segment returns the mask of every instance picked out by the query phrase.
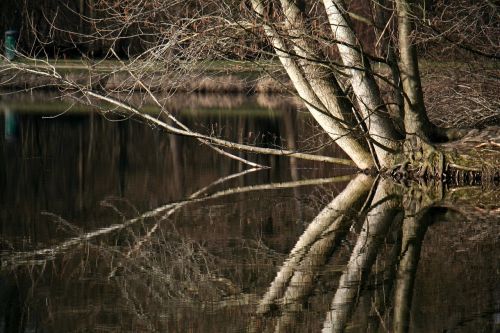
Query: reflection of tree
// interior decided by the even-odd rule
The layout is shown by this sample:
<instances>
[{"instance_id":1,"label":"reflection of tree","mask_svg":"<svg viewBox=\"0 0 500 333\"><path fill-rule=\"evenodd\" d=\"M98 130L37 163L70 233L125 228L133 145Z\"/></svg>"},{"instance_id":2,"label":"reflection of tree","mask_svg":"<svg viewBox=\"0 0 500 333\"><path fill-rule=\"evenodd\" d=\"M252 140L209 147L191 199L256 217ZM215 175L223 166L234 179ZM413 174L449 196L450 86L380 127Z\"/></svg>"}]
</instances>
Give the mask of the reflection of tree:
<instances>
[{"instance_id":1,"label":"reflection of tree","mask_svg":"<svg viewBox=\"0 0 500 333\"><path fill-rule=\"evenodd\" d=\"M319 269L324 265L330 254L333 247L337 245L352 223L352 219L347 218L366 196L373 182L372 178L360 174L348 184L346 188L323 209L316 217L301 236L258 306L257 312L260 316L269 313L279 300L283 301L284 313L277 326L277 331L286 331L287 327L293 323L293 314L303 298L308 296L313 287L314 277ZM252 323L251 331L258 331L258 318Z\"/></svg>"},{"instance_id":2,"label":"reflection of tree","mask_svg":"<svg viewBox=\"0 0 500 333\"><path fill-rule=\"evenodd\" d=\"M84 290L79 283L85 279L85 285L96 276L107 277L103 287L120 300L121 308L108 310L141 323L141 331L164 331L168 324L163 318L157 318L156 314L176 316L183 311L171 307L179 299L196 309L199 304L208 304L213 311L250 304L253 298L252 294L241 294L238 285L219 274L224 264L215 256L210 253L198 242L178 233L174 225L165 221L182 208L194 203L204 203L210 200L258 191L273 190L348 181L353 176L341 176L332 178L305 180L240 187L217 191L218 187L234 179L259 170L254 168L224 177L195 192L185 200L164 205L133 218L101 229L86 232L73 227L73 237L52 246L31 251L2 253L0 257L2 271L9 272L19 271L23 277L27 270L34 285L27 286L20 282L21 288L29 288L29 294L42 293L46 281L40 282L47 275L55 274L61 279L54 283L50 279L50 297L42 297L49 303L41 305L35 298L22 300L26 308L34 308L35 316L39 310L43 317L51 318L43 326L56 324L60 315L78 308L77 314L71 314L75 320L60 325L84 325L88 322L77 316L87 316L99 321L98 315L105 311L93 305L109 302L109 298L101 297L103 293ZM57 293L62 285L67 292L63 299L76 303L67 308ZM78 291L88 295L91 299L72 298ZM68 228L69 223L54 215L60 226ZM262 257L268 254L255 245L255 253ZM359 176L365 179L367 189L370 183L367 176ZM18 320L28 320L18 315ZM38 320L30 315L29 320ZM0 315L5 312L0 308ZM55 313L44 314L53 310Z\"/></svg>"},{"instance_id":3,"label":"reflection of tree","mask_svg":"<svg viewBox=\"0 0 500 333\"><path fill-rule=\"evenodd\" d=\"M399 209L399 197L395 195L394 191L393 184L388 181L382 181L378 186L372 201L372 206L366 218L361 232L359 235L346 269L340 279L339 285L331 304L330 309L325 320L323 330L325 332L342 332L350 317L357 302L360 291L363 287L372 265L376 258L380 246L385 237L388 230L395 218Z\"/></svg>"},{"instance_id":4,"label":"reflection of tree","mask_svg":"<svg viewBox=\"0 0 500 333\"><path fill-rule=\"evenodd\" d=\"M287 332L294 329L305 301L311 296L318 276L330 259L338 250L338 245L344 238L356 215L364 216L364 222L346 266L340 278L323 323L323 332L343 332L355 322L363 327L363 331L377 331L381 325L386 331L405 332L409 331L409 325L413 288L422 243L431 218L436 212L429 205L428 199L390 181L382 179L377 181L370 192L370 187L373 181L367 176L358 176L316 217L300 238L257 307L257 313L251 325L251 331L263 330L262 316L276 316L273 326L276 332ZM373 268L376 260L385 263L379 272L379 267ZM368 283L374 283L375 291L368 288ZM387 320L392 315L392 325L388 325ZM384 242L393 244L387 247L382 247Z\"/></svg>"},{"instance_id":5,"label":"reflection of tree","mask_svg":"<svg viewBox=\"0 0 500 333\"><path fill-rule=\"evenodd\" d=\"M275 301L283 296L290 281L293 277L298 267L304 259L310 252L321 238L326 234L331 234L339 229L343 232L345 232L347 222L343 219L344 213L364 197L368 191L372 181L369 177L359 176L350 182L345 190L341 193L329 204L325 207L311 223L307 229L302 235L292 250L288 258L285 262L259 306L258 313L264 313L268 312L271 304Z\"/></svg>"},{"instance_id":6,"label":"reflection of tree","mask_svg":"<svg viewBox=\"0 0 500 333\"><path fill-rule=\"evenodd\" d=\"M30 299L20 301L26 309L42 310L42 316L51 318L46 325L59 325L58 320L69 313L75 321L64 323L66 331L74 330L73 325L87 325L86 318L118 327L128 320L133 322L137 331L165 331L183 324L168 322L167 317L181 318L187 313L196 315L189 324L204 332L220 331L220 321L216 329L204 326L206 318L199 308L200 304L219 314L223 312L225 318L232 315L231 310L248 308L255 300L255 295L246 293L231 276L221 273L228 266L198 243L177 233L174 224L160 229L161 221L191 203L203 203L214 198L262 190L346 181L346 177L261 185L211 192L221 184L257 170L252 169L222 178L191 195L190 199L160 207L126 223L71 239L54 247L27 253L18 253L10 257L0 257L14 264L27 263L34 266L53 260L56 274L47 269L47 275L60 277L48 289L62 285L64 289L64 299L76 302L69 306L61 301L61 296L52 290L47 298L38 277L43 273L32 273L33 286L28 293L19 286L20 295L36 295ZM357 175L338 196L329 203L311 223L292 250L264 297L257 306L257 314L251 323L250 330L257 332L264 330L262 316L276 316L270 329L280 332L299 331L301 312L305 312L303 304L318 305L307 301L313 296L316 282L328 263L342 256L336 256L344 247L340 245L350 230L357 230L353 222L359 219L361 228L347 264L341 275L328 308L321 309L318 320L325 332L361 331L368 332L388 331L405 332L409 330L413 286L422 242L428 226L436 212L423 195L383 179L373 180L370 176ZM106 286L114 297L113 304L121 304L121 308L104 310L95 304L111 304L107 292L87 293L89 276L107 276ZM96 241L96 237L111 236L111 232L120 232L120 244L107 245ZM23 325L15 317L7 318L6 307L0 304L0 321L3 316L14 325ZM10 292L16 296L9 285L3 285L0 278L0 296ZM106 312L126 318L115 321L113 315L105 319L99 316ZM141 228L130 228L132 223L144 222ZM179 298L187 306L178 310ZM245 316L238 324L247 325ZM88 298L79 297L82 289ZM441 208L437 211L444 214L447 209ZM260 259L268 254L262 251ZM425 196L431 192L426 188Z\"/></svg>"},{"instance_id":7,"label":"reflection of tree","mask_svg":"<svg viewBox=\"0 0 500 333\"><path fill-rule=\"evenodd\" d=\"M314 286L313 283L318 270L325 265L331 253L340 242L342 238L349 229L352 223L352 218L348 218L357 212L357 208L361 207L361 201L366 195L372 180L364 176L360 176L349 184L345 191L331 202L323 211L326 214L320 214L313 223L319 221L322 228L321 234L315 238L304 237L304 243L300 249L295 252L297 256L303 255L299 262L295 264L295 269L291 277L288 282L288 286L283 295L283 316L278 320L277 327L277 331L283 332L287 332L290 325L295 317L293 314L300 310L299 304L301 304L303 299L311 293ZM292 258L288 263L294 263ZM317 231L321 231L318 227ZM312 236L311 232L308 236Z\"/></svg>"},{"instance_id":8,"label":"reflection of tree","mask_svg":"<svg viewBox=\"0 0 500 333\"><path fill-rule=\"evenodd\" d=\"M429 216L426 211L423 215L407 209L407 213L404 219L402 230L403 235L399 266L397 272L394 299L394 307L393 332L407 332L409 329L410 315L415 277L420 256L421 246L429 223Z\"/></svg>"}]
</instances>

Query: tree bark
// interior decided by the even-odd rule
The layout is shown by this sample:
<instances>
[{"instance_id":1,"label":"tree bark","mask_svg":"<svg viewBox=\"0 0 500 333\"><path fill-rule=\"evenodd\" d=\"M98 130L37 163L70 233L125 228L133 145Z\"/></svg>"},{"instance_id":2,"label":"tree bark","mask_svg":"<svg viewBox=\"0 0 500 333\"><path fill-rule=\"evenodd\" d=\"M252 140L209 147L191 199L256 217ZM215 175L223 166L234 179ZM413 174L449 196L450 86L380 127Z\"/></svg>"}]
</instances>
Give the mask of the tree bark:
<instances>
[{"instance_id":1,"label":"tree bark","mask_svg":"<svg viewBox=\"0 0 500 333\"><path fill-rule=\"evenodd\" d=\"M400 65L399 65L404 94L404 124L407 135L417 135L430 140L438 140L437 134L437 127L431 123L427 116L422 89L416 48L413 41L412 34L414 27L412 20L411 0L397 0L396 4L398 23L398 35L400 58Z\"/></svg>"},{"instance_id":2,"label":"tree bark","mask_svg":"<svg viewBox=\"0 0 500 333\"><path fill-rule=\"evenodd\" d=\"M309 39L305 36L311 36L306 20L306 15L301 7L297 2L290 0L280 0L286 20L286 30L290 35L294 52L299 56L298 61L303 71L306 78L314 92L325 107L332 115L342 120L350 128L354 128L356 124L345 118L350 114L352 120L352 110L353 106L345 94L337 80L327 67L319 63L325 57L317 42Z\"/></svg>"},{"instance_id":3,"label":"tree bark","mask_svg":"<svg viewBox=\"0 0 500 333\"><path fill-rule=\"evenodd\" d=\"M398 62L396 57L395 46L391 36L392 28L389 9L391 5L387 0L379 0L373 2L373 6L375 25L375 30L377 38L377 44L375 45L375 49L378 56L385 59L391 71L393 93L397 108L398 109L392 112L391 116L398 129L402 132L404 132L404 107L403 90Z\"/></svg>"},{"instance_id":4,"label":"tree bark","mask_svg":"<svg viewBox=\"0 0 500 333\"><path fill-rule=\"evenodd\" d=\"M265 33L269 40L299 95L312 115L318 123L328 134L346 153L355 163L359 168L364 169L372 168L374 165L373 159L367 150L358 142L354 138L350 129L345 128L338 119L334 119L325 109L301 70L297 62L292 56L284 40L279 35L272 26L264 22L263 26ZM265 18L265 7L262 0L252 0L252 6L254 10L261 18Z\"/></svg>"},{"instance_id":5,"label":"tree bark","mask_svg":"<svg viewBox=\"0 0 500 333\"><path fill-rule=\"evenodd\" d=\"M361 46L358 42L354 33L346 16L346 10L344 4L339 0L323 0L335 41L347 73L350 75L350 81L358 102L358 107L367 127L369 135L375 146L376 155L382 167L388 167L393 163L392 156L398 149L397 141L401 138L394 127L387 111L385 104L380 95L380 91L373 75L369 61L364 55Z\"/></svg>"}]
</instances>

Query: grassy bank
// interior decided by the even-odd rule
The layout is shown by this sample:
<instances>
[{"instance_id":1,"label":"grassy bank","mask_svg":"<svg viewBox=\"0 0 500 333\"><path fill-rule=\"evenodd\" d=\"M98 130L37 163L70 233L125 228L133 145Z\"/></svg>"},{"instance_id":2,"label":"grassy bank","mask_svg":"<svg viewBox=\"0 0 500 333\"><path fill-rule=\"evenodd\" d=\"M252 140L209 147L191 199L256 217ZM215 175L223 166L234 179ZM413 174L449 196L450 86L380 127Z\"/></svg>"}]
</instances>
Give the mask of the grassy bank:
<instances>
[{"instance_id":1,"label":"grassy bank","mask_svg":"<svg viewBox=\"0 0 500 333\"><path fill-rule=\"evenodd\" d=\"M155 91L178 92L242 93L248 94L255 93L283 93L292 88L287 79L284 75L279 77L281 84L269 77L262 68L273 68L275 64L271 62L262 62L258 63L248 62L213 61L199 62L183 74L165 75L160 66L148 65L141 70L143 83ZM65 78L84 86L90 86L95 89L104 89L110 91L141 91L141 87L130 73L117 61L108 60L91 62L76 60L59 60L49 64L43 61L19 61L21 65L34 66L38 69L47 70L52 70L52 67ZM50 78L28 73L19 73L9 69L4 65L0 64L0 89L30 89L35 88L54 89L57 84L56 80Z\"/></svg>"},{"instance_id":2,"label":"grassy bank","mask_svg":"<svg viewBox=\"0 0 500 333\"><path fill-rule=\"evenodd\" d=\"M176 73L165 74L162 68L162 64L149 64L142 69L142 81L154 91L177 92L242 93L246 94L257 93L286 93L294 90L278 62L274 61L228 61L218 60L200 62L192 65L188 71L181 75ZM95 89L104 89L110 91L140 91L141 87L133 77L124 69L119 61L113 60L55 60L48 63L41 60L20 60L20 64L35 66L40 69L51 69L51 66L65 78L85 86L90 86ZM28 89L35 88L54 89L57 83L53 79L25 73L20 74L8 69L6 65L0 63L0 89ZM422 73L455 71L466 70L470 66L466 63L448 62L439 62L423 60L421 64ZM385 76L389 71L386 65L373 65L374 70ZM483 69L492 70L498 70L500 65L494 62L482 64Z\"/></svg>"}]
</instances>

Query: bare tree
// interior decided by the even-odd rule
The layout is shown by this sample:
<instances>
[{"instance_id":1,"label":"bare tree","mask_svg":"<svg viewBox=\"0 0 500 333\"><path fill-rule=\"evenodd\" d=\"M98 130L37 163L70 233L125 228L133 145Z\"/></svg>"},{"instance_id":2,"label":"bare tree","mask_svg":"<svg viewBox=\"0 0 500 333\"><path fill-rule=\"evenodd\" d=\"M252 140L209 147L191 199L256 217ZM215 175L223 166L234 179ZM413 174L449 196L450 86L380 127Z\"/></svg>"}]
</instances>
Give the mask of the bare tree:
<instances>
[{"instance_id":1,"label":"bare tree","mask_svg":"<svg viewBox=\"0 0 500 333\"><path fill-rule=\"evenodd\" d=\"M3 71L31 73L49 78L69 96L85 103L94 104L98 101L145 119L175 134L194 137L218 152L254 167L259 165L232 154L229 150L244 150L254 153L274 154L350 164L344 160L313 156L290 150L275 150L234 143L212 136L194 132L178 121L165 106L165 101L189 80L195 80L206 64L205 60L242 58L253 61L265 71L273 70L263 61L278 58L297 95L325 132L343 149L358 168L376 170L401 177L426 178L442 178L450 166L455 170L497 175L498 154L485 158L482 149L492 148L487 143L497 141L493 136L485 145L468 146L460 150L443 149L439 144L461 138L467 131L459 129L438 127L429 120L421 80L417 51L418 43L423 40L422 26L437 32L444 24L428 24L426 3L407 0L373 2L371 16L367 17L350 10L351 2L329 0L308 2L297 0L263 1L179 1L131 0L119 2L102 0L88 2L90 10L85 10L82 2L77 10L66 4L65 10L79 14L81 26L85 21L91 28L73 32L53 23L49 30L62 32L81 43L98 43L107 47L107 56L116 59L118 64L110 73L90 75L91 82L83 83L60 74L49 60L24 63L4 62ZM160 108L165 118L153 117L141 111L141 104L133 106L127 93L132 89L141 91ZM360 22L373 29L376 43L359 39L353 21ZM456 23L452 29L433 37L452 40L451 32L459 31L460 23ZM484 45L476 51L484 56L496 57ZM99 66L89 57L89 71L95 71ZM390 69L390 75L372 68L386 66ZM111 86L107 83L117 77L120 83ZM468 25L462 33L474 30ZM37 39L42 43L48 39L44 36Z\"/></svg>"},{"instance_id":2,"label":"bare tree","mask_svg":"<svg viewBox=\"0 0 500 333\"><path fill-rule=\"evenodd\" d=\"M339 0L305 1L295 0L201 1L127 0L123 1L95 0L87 3L79 2L77 8L62 4L63 10L78 15L80 30L58 24L54 18L45 14L49 29L42 35L33 20L27 23L33 30L37 45L45 45L56 32L75 45L103 48L115 65L106 73L99 70L103 64L89 52L81 54L88 63L88 76L85 81L60 72L45 49L36 57L19 54L23 62L3 60L0 71L4 77L27 74L45 78L69 98L101 108L103 112L120 111L142 119L173 134L191 137L217 152L251 167L243 173L266 167L238 155L233 151L288 156L292 158L353 165L372 173L387 174L396 178L427 180L451 177L459 184L475 183L479 179L490 180L499 178L500 153L500 131L496 128L478 131L439 127L432 122L428 114L418 57L419 47L428 41L443 41L475 56L496 60L495 40L489 38L495 31L480 36L481 45L464 44L466 34L485 29L453 23L429 21L425 5L411 0L371 1L371 16L360 15L351 8L352 3ZM285 331L292 326L297 305L312 292L315 275L328 260L351 225L350 210L360 208L363 226L322 325L325 332L343 331L351 318L388 230L397 220L403 220L401 260L398 268L390 268L397 277L393 295L399 311L394 313L394 331L404 331L408 328L413 286L420 248L427 225L418 215L427 205L421 204L405 212L401 210L405 189L386 179L374 179L368 175L358 175L312 222L294 247L257 309L259 315L267 314L278 302L282 302L282 316L277 320L276 331ZM296 150L292 143L288 149L272 149L223 139L214 135L197 132L184 125L168 107L167 101L190 80L196 80L209 65L206 60L254 60L254 65L273 77L287 90L287 83L275 75L277 59L301 102L330 138L349 156L350 160L317 155ZM139 223L146 218L159 218L120 258L126 263L148 246L160 223L188 204L232 194L264 189L266 185L220 191L202 198L206 188L196 192L187 200L169 204L107 228L80 234L59 244L29 252L17 253L1 258L3 267L48 260L80 244ZM338 178L275 184L269 187L282 188L338 181ZM358 22L373 30L374 40L359 38ZM153 116L141 109L146 100L155 104L161 112ZM137 269L151 270L159 265L146 260ZM474 13L482 13L491 3L486 0L483 5L474 7ZM166 294L174 293L178 285L176 281L164 288ZM131 95L131 91L140 91L144 98L137 102ZM483 25L490 27L499 14L493 14ZM447 13L448 6L437 1L434 6ZM202 270L196 278L211 280ZM249 328L258 332L258 322ZM193 268L200 263L195 255ZM441 194L438 180L435 190ZM466 9L468 2L459 2ZM489 102L476 100L476 104Z\"/></svg>"}]
</instances>

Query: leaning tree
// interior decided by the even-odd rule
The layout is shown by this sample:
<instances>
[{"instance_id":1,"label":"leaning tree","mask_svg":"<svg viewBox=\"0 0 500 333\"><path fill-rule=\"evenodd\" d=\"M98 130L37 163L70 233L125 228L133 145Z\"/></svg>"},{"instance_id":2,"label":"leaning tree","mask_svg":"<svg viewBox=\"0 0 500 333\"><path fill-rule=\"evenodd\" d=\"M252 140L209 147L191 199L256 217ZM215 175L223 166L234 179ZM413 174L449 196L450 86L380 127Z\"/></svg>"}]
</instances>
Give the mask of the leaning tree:
<instances>
[{"instance_id":1,"label":"leaning tree","mask_svg":"<svg viewBox=\"0 0 500 333\"><path fill-rule=\"evenodd\" d=\"M173 92L187 80L192 80L193 69L199 70L206 59L252 60L266 72L273 59L278 59L294 91L317 122L360 169L389 173L398 177L439 178L451 172L458 177L472 181L484 175L496 177L498 161L498 131L474 132L474 139L465 129L443 128L432 123L427 114L417 55L419 45L437 44L434 49L445 48L440 43L447 43L448 55L457 47L481 59L498 60L495 41L498 36L498 13L490 1L479 2L461 1L454 7L441 1L379 0L362 5L362 11L351 10L357 1L324 0L320 1L287 0L215 1L179 1L137 0L117 1L99 0L86 3L92 10L77 12L62 2L60 7L80 17L86 28L81 31L70 31L56 23L57 12L45 16L53 32L49 36L37 35L38 45L49 45L54 31L74 42L92 48L97 44L108 49L108 57L116 58L121 66L111 73L94 76L91 83L84 84L59 73L49 60L24 63L4 62L4 71L21 71L49 78L68 95L85 103L105 102L144 118L176 134L194 137L218 152L253 166L259 165L231 154L230 150L245 150L251 152L294 156L298 158L349 163L338 159L323 157L287 150L276 150L239 144L192 131L178 120L165 106L165 98L156 93L167 80L169 92ZM140 90L157 105L170 120L166 121L141 112L140 107L130 105L123 91L131 88ZM105 82L118 71L126 73L129 84L111 90ZM481 45L476 45L466 36L473 36ZM458 146L449 143L464 137ZM99 67L89 64L89 71ZM31 25L35 35L38 27Z\"/></svg>"}]
</instances>

